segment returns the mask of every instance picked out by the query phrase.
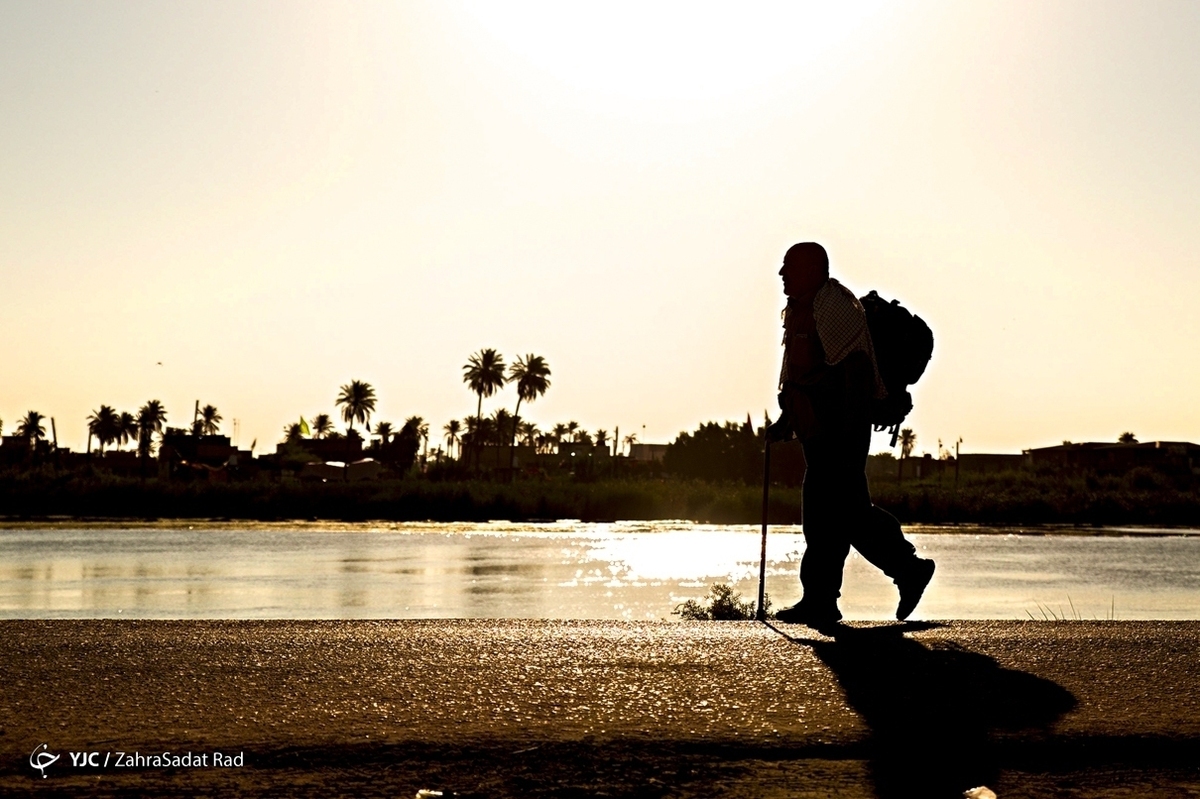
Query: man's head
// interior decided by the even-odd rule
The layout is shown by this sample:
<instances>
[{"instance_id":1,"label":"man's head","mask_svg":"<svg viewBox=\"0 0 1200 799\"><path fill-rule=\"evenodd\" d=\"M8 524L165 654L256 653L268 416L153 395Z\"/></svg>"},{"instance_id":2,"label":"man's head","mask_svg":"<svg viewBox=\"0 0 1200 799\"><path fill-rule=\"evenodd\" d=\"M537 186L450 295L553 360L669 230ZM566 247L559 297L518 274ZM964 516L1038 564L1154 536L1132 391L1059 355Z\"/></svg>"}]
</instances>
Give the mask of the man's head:
<instances>
[{"instance_id":1,"label":"man's head","mask_svg":"<svg viewBox=\"0 0 1200 799\"><path fill-rule=\"evenodd\" d=\"M794 245L786 252L782 267L779 272L783 279L785 294L789 296L802 296L818 289L830 275L828 269L829 263L827 253L821 245L814 242L803 242Z\"/></svg>"}]
</instances>

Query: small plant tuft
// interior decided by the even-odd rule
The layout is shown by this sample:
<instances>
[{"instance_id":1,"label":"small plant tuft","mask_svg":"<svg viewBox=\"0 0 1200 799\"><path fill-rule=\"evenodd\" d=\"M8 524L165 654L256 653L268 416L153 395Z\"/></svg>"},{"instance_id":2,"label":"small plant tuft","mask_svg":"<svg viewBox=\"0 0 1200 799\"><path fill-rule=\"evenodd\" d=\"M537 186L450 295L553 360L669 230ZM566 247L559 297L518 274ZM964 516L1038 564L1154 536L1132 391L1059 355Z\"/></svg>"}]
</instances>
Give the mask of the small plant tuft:
<instances>
[{"instance_id":1,"label":"small plant tuft","mask_svg":"<svg viewBox=\"0 0 1200 799\"><path fill-rule=\"evenodd\" d=\"M695 621L754 620L756 607L753 601L745 599L729 585L719 583L712 585L708 596L703 600L690 599L679 605L672 611L683 620ZM764 600L764 606L770 616L770 599L767 595Z\"/></svg>"}]
</instances>

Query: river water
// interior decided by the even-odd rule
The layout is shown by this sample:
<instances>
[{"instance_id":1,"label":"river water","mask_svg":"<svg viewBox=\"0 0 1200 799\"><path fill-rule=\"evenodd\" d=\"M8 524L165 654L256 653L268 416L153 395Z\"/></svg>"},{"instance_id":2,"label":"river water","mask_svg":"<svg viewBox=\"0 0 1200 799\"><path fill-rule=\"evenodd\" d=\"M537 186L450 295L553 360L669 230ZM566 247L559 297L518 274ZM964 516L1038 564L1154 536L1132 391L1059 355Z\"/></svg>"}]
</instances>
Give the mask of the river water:
<instances>
[{"instance_id":1,"label":"river water","mask_svg":"<svg viewBox=\"0 0 1200 799\"><path fill-rule=\"evenodd\" d=\"M672 610L686 599L703 597L712 583L730 583L748 599L756 597L760 535L757 527L669 522L583 523L225 524L170 527L66 526L0 529L0 618L339 618L488 618L673 619ZM1089 529L911 528L906 530L922 555L936 559L939 569L914 618L1011 619L1043 618L1200 619L1200 530ZM853 552L847 564L841 607L848 619L892 618L897 594L891 583ZM799 527L772 527L768 547L767 590L776 608L794 603L800 596L797 574L804 543Z\"/></svg>"}]
</instances>

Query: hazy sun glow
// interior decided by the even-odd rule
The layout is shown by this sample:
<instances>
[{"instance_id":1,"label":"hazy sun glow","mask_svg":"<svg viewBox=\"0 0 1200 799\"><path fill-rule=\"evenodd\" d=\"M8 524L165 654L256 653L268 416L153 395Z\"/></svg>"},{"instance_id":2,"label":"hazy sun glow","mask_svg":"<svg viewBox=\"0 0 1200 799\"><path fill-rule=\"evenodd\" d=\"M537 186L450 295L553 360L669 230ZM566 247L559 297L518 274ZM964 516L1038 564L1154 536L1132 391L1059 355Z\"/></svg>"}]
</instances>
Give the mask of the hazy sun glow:
<instances>
[{"instance_id":1,"label":"hazy sun glow","mask_svg":"<svg viewBox=\"0 0 1200 799\"><path fill-rule=\"evenodd\" d=\"M803 2L732 5L727 3L506 3L474 2L467 5L468 14L523 61L573 90L648 101L705 100L725 103L740 94L775 80L798 68L813 68L851 37L864 35L866 29L878 27L887 5L880 2L847 3Z\"/></svg>"},{"instance_id":2,"label":"hazy sun glow","mask_svg":"<svg viewBox=\"0 0 1200 799\"><path fill-rule=\"evenodd\" d=\"M170 425L188 422L196 400L217 405L240 445L272 450L286 422L332 411L338 387L354 378L374 384L380 401L374 421L423 416L435 431L476 411L460 368L481 347L545 356L554 374L550 392L521 411L544 428L566 420L662 443L703 422L772 413L780 357L778 261L790 243L808 238L827 245L835 274L854 290L900 298L933 326L935 358L916 391L917 454L963 437L965 452L1011 451L1065 440L1110 440L1130 429L1143 440L1200 440L1194 397L1200 395L1200 227L1200 166L1193 135L1200 127L1200 4L1085 2L686 4L461 3L227 5L184 1L168 4L63 5L15 1L0 6L0 321L0 416L8 433L31 408L56 419L60 444L82 449L87 415L104 403L126 412L155 397L166 405ZM511 389L484 402L484 413L516 404Z\"/></svg>"}]
</instances>

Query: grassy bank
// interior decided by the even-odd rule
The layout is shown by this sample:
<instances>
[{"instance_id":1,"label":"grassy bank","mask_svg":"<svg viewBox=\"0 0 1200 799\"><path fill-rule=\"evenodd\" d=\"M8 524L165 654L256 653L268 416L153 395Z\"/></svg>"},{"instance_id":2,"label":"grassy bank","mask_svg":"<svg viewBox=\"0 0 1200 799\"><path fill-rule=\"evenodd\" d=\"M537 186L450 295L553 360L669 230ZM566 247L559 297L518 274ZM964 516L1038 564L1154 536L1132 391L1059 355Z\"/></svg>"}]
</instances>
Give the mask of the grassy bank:
<instances>
[{"instance_id":1,"label":"grassy bank","mask_svg":"<svg viewBox=\"0 0 1200 799\"><path fill-rule=\"evenodd\" d=\"M371 519L460 521L581 519L586 521L680 519L717 523L757 523L761 517L761 486L664 478L636 480L519 482L511 485L479 481L439 482L417 479L351 483L310 483L259 481L238 483L174 482L95 476L27 474L0 476L0 516L30 518L54 516L144 518L219 518L265 520L294 519L362 520ZM875 502L908 523L1052 524L1109 525L1126 524L1200 526L1200 490L1162 480L1081 477L1046 477L1023 472L965 479L956 487L952 481L876 482L872 487ZM771 494L771 523L799 523L802 502L798 488L774 487Z\"/></svg>"},{"instance_id":2,"label":"grassy bank","mask_svg":"<svg viewBox=\"0 0 1200 799\"><path fill-rule=\"evenodd\" d=\"M1200 492L1195 485L1180 485L1164 479L1146 479L1140 475L1113 477L1042 475L1026 472L1012 472L1004 474L964 478L956 488L952 479L899 483L882 480L871 485L874 502L895 514L903 523L1041 524L1200 526Z\"/></svg>"},{"instance_id":3,"label":"grassy bank","mask_svg":"<svg viewBox=\"0 0 1200 799\"><path fill-rule=\"evenodd\" d=\"M618 520L689 519L718 522L758 521L761 511L761 494L740 485L711 485L695 481L649 480L578 483L566 481L523 482L512 485L479 481L435 482L417 479L347 483L312 483L257 481L240 483L186 483L104 477L23 477L0 478L0 516L17 517L73 516L77 517L299 519L362 520L371 519L456 521L581 519L586 520ZM779 522L799 519L799 490L780 490L772 504Z\"/></svg>"}]
</instances>

